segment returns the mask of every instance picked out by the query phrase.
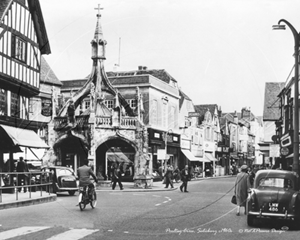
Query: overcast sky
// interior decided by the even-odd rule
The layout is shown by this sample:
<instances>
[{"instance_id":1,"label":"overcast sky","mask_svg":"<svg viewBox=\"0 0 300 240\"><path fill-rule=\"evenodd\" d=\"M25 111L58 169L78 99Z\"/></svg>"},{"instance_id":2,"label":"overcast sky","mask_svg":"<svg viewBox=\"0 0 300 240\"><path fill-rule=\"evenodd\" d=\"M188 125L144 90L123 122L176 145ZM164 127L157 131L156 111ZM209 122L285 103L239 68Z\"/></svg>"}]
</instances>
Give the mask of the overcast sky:
<instances>
[{"instance_id":1,"label":"overcast sky","mask_svg":"<svg viewBox=\"0 0 300 240\"><path fill-rule=\"evenodd\" d=\"M257 116L262 116L264 98L265 82L286 82L293 65L294 39L292 33L288 28L284 31L272 31L272 25L277 24L280 19L287 19L299 32L300 28L300 0L294 0L118 0L40 0L45 23L51 48L52 55L44 56L60 80L80 79L86 77L90 72L92 67L91 52L91 42L95 30L97 13L95 9L100 3L103 8L101 20L104 36L107 42L105 67L106 71L112 71L119 58L119 42L121 42L119 71L136 70L140 65L146 66L150 69L164 69L177 80L180 87L192 100L194 104L218 104L224 112L240 112L243 107L250 107L252 112Z\"/></svg>"}]
</instances>

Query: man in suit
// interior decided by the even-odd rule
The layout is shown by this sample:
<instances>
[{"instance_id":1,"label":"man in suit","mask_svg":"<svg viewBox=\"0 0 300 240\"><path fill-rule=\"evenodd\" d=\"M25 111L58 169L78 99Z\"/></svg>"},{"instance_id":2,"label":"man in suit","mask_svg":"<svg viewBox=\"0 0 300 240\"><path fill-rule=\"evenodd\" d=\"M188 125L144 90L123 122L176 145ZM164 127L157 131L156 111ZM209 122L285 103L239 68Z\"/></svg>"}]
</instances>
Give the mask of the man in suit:
<instances>
[{"instance_id":1,"label":"man in suit","mask_svg":"<svg viewBox=\"0 0 300 240\"><path fill-rule=\"evenodd\" d=\"M94 188L94 184L91 182L90 177L91 175L97 184L98 181L97 178L92 170L93 169L89 166L88 165L89 161L88 159L84 159L83 162L83 166L79 167L77 170L77 175L79 179L79 186L82 187L88 186L89 190L89 194L91 193L91 189Z\"/></svg>"},{"instance_id":2,"label":"man in suit","mask_svg":"<svg viewBox=\"0 0 300 240\"><path fill-rule=\"evenodd\" d=\"M117 182L120 188L120 190L123 190L124 189L121 181L123 171L122 173L122 171L121 167L118 165L120 164L114 163L112 171L112 190L114 190L116 186L116 184Z\"/></svg>"},{"instance_id":3,"label":"man in suit","mask_svg":"<svg viewBox=\"0 0 300 240\"><path fill-rule=\"evenodd\" d=\"M180 188L181 191L182 193L184 188L184 192L188 192L187 189L187 184L190 178L190 174L189 172L188 165L185 165L185 168L181 170L181 174L182 186L181 184Z\"/></svg>"},{"instance_id":4,"label":"man in suit","mask_svg":"<svg viewBox=\"0 0 300 240\"><path fill-rule=\"evenodd\" d=\"M18 174L18 191L21 192L21 186L23 181L23 185L27 185L28 171L29 173L28 167L26 161L25 163L23 157L21 157L20 156L19 161L17 164L17 169L16 167L17 172L21 173L26 172L23 174ZM26 187L23 188L24 192L24 194L27 190L27 188Z\"/></svg>"}]
</instances>

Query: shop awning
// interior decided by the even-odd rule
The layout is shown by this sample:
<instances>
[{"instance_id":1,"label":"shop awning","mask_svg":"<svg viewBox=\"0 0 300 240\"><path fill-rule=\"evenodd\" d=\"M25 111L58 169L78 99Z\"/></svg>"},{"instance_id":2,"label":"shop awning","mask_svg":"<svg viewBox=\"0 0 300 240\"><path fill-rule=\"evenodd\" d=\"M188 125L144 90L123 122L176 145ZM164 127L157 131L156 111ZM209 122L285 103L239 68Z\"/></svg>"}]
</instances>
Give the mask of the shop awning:
<instances>
[{"instance_id":1,"label":"shop awning","mask_svg":"<svg viewBox=\"0 0 300 240\"><path fill-rule=\"evenodd\" d=\"M49 147L34 131L30 130L13 127L0 124L0 127L2 127L11 139L15 145L19 146L35 148L44 148L48 149Z\"/></svg>"},{"instance_id":2,"label":"shop awning","mask_svg":"<svg viewBox=\"0 0 300 240\"><path fill-rule=\"evenodd\" d=\"M14 153L14 159L20 159L18 158L22 157L26 160L41 160L45 154L45 150L46 152L47 150L40 148L42 149L31 148L33 149L29 148L26 149L26 147L21 147L19 148L23 151L22 152L16 153Z\"/></svg>"},{"instance_id":3,"label":"shop awning","mask_svg":"<svg viewBox=\"0 0 300 240\"><path fill-rule=\"evenodd\" d=\"M132 161L124 154L120 152L118 153L108 153L107 156L107 160L111 162L115 162L122 163L120 162L127 163L131 163Z\"/></svg>"},{"instance_id":4,"label":"shop awning","mask_svg":"<svg viewBox=\"0 0 300 240\"><path fill-rule=\"evenodd\" d=\"M185 149L181 149L182 153L191 161L196 161L205 162L209 162L209 161L203 158L197 157L195 157L191 151Z\"/></svg>"},{"instance_id":5,"label":"shop awning","mask_svg":"<svg viewBox=\"0 0 300 240\"><path fill-rule=\"evenodd\" d=\"M206 151L204 155L207 160L212 161L218 161L218 159L217 159L214 157L213 157L212 153L208 153Z\"/></svg>"}]
</instances>

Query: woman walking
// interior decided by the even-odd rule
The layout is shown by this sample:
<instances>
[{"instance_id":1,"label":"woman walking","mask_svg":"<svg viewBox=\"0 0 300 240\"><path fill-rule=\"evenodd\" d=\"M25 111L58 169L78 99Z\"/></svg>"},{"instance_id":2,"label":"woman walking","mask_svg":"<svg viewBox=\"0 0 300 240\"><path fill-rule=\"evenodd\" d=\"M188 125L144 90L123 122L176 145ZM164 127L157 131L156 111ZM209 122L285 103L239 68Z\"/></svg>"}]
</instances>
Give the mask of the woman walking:
<instances>
[{"instance_id":1,"label":"woman walking","mask_svg":"<svg viewBox=\"0 0 300 240\"><path fill-rule=\"evenodd\" d=\"M237 210L236 215L239 216L240 214L240 207L244 207L245 208L244 212L246 215L246 202L248 193L248 189L250 188L249 176L247 172L248 171L248 167L247 165L243 165L241 168L241 172L237 175L235 183L235 188L234 193L236 197L237 201Z\"/></svg>"}]
</instances>

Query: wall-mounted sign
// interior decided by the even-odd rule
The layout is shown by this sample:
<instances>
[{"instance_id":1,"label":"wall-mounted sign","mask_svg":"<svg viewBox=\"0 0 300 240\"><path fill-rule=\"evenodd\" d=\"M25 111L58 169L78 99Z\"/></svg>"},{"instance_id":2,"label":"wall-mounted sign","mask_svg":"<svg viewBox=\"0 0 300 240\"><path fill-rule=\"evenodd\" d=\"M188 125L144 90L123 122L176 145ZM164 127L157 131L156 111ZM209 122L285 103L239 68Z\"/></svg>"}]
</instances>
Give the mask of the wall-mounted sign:
<instances>
[{"instance_id":1,"label":"wall-mounted sign","mask_svg":"<svg viewBox=\"0 0 300 240\"><path fill-rule=\"evenodd\" d=\"M281 155L286 156L289 154L289 149L287 147L283 147L283 149L282 147L280 151Z\"/></svg>"},{"instance_id":2,"label":"wall-mounted sign","mask_svg":"<svg viewBox=\"0 0 300 240\"><path fill-rule=\"evenodd\" d=\"M44 116L48 117L52 115L52 103L51 99L45 98L40 99L42 100L41 114Z\"/></svg>"},{"instance_id":3,"label":"wall-mounted sign","mask_svg":"<svg viewBox=\"0 0 300 240\"><path fill-rule=\"evenodd\" d=\"M280 148L279 144L270 144L270 148L269 157L279 157L280 155Z\"/></svg>"}]
</instances>

